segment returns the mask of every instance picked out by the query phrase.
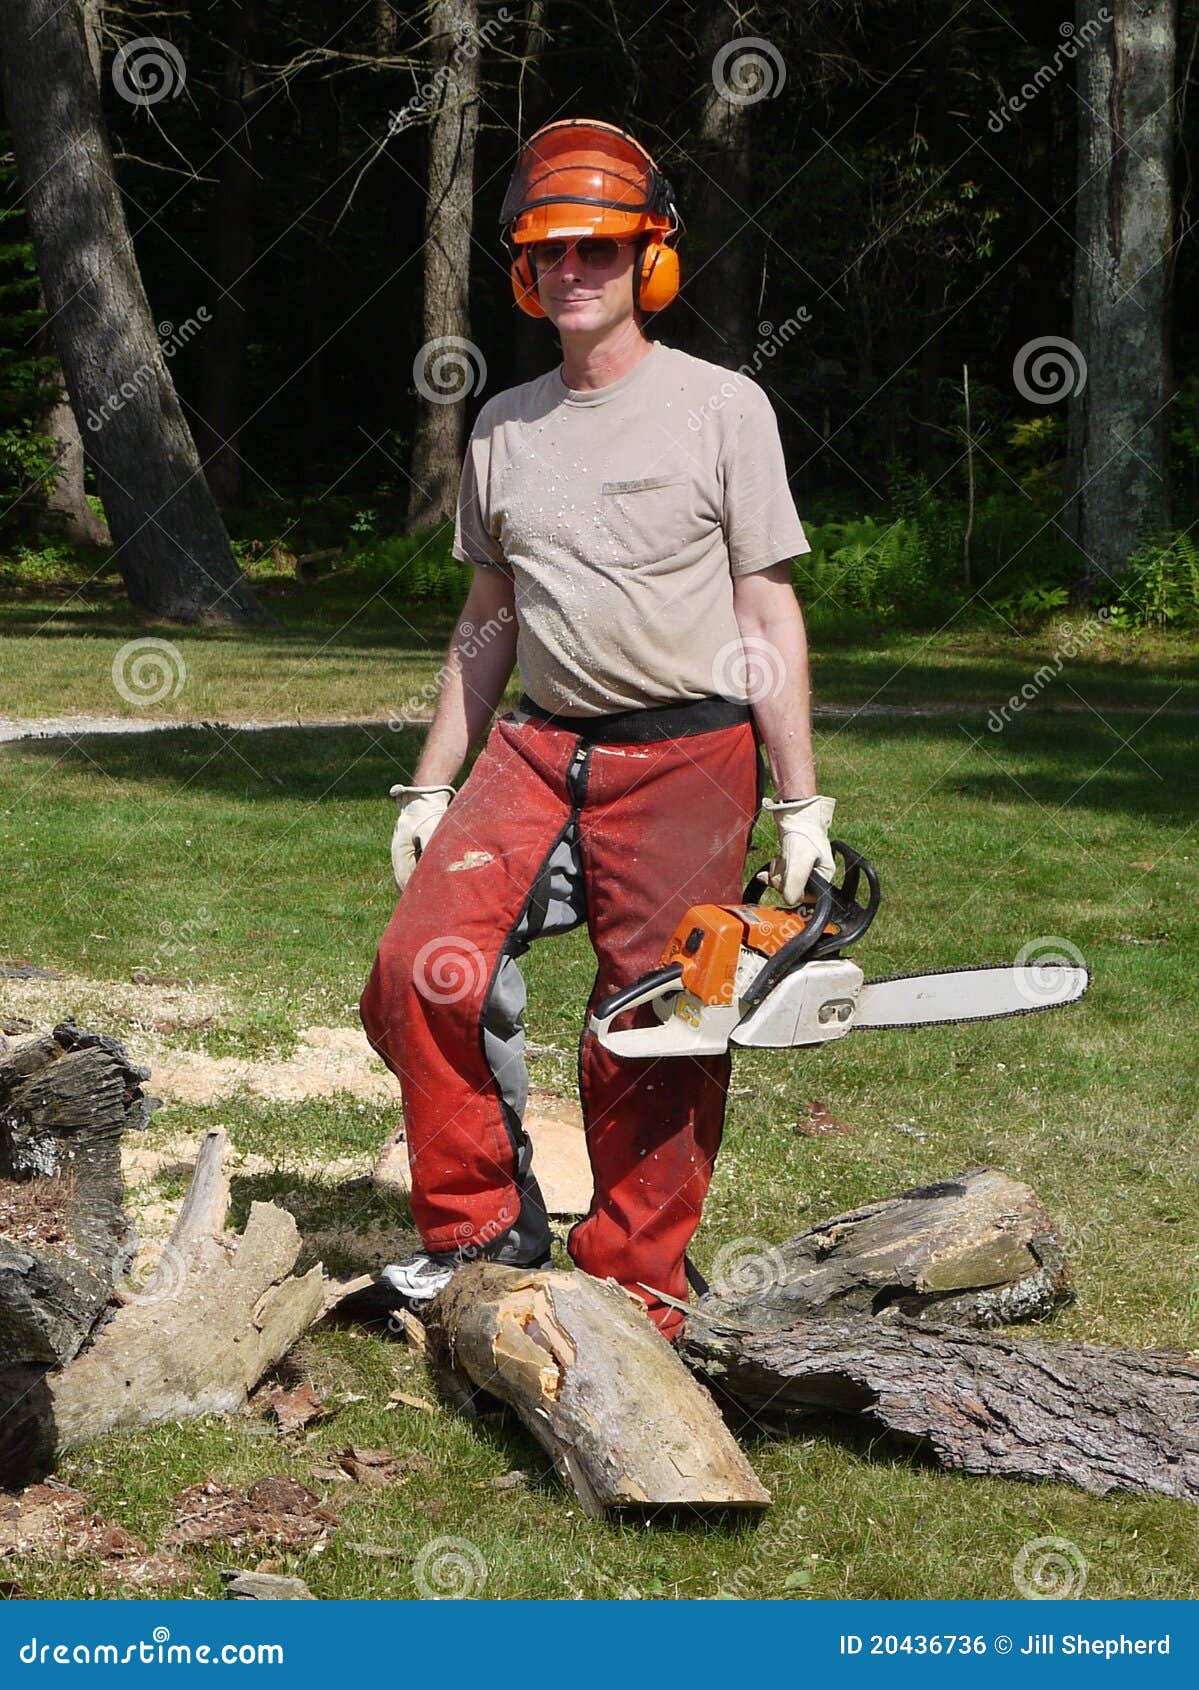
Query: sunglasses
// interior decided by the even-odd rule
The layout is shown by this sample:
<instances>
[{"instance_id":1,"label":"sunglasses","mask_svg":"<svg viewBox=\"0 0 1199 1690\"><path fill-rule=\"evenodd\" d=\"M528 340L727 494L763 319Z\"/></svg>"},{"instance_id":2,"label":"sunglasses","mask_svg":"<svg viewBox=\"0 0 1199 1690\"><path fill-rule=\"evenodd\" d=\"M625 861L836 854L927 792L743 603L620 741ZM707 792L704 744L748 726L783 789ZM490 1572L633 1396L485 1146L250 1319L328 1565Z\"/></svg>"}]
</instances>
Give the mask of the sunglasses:
<instances>
[{"instance_id":1,"label":"sunglasses","mask_svg":"<svg viewBox=\"0 0 1199 1690\"><path fill-rule=\"evenodd\" d=\"M622 247L631 243L612 237L584 237L571 242L559 241L547 241L535 243L530 248L537 270L541 272L560 264L565 258L569 247L573 246L581 262L589 268L604 269L611 267L617 260Z\"/></svg>"}]
</instances>

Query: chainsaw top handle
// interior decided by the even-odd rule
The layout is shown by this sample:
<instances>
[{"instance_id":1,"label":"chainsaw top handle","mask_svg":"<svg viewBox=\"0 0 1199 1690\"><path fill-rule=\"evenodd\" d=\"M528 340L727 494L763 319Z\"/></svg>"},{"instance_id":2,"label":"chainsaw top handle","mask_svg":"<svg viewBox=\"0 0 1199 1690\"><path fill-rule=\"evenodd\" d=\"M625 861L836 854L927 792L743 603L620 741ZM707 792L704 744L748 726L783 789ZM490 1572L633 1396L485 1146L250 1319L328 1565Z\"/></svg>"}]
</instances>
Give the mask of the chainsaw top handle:
<instances>
[{"instance_id":1,"label":"chainsaw top handle","mask_svg":"<svg viewBox=\"0 0 1199 1690\"><path fill-rule=\"evenodd\" d=\"M783 978L804 962L839 953L842 948L861 938L872 922L879 906L880 890L878 875L872 863L838 839L829 842L833 856L841 861L840 883L829 882L813 870L805 889L803 930L785 943L755 977L743 999L746 1009L752 1008ZM765 867L751 876L744 889L743 902L758 903L767 887ZM866 883L866 901L859 901L859 889L863 878ZM836 930L825 933L830 920Z\"/></svg>"}]
</instances>

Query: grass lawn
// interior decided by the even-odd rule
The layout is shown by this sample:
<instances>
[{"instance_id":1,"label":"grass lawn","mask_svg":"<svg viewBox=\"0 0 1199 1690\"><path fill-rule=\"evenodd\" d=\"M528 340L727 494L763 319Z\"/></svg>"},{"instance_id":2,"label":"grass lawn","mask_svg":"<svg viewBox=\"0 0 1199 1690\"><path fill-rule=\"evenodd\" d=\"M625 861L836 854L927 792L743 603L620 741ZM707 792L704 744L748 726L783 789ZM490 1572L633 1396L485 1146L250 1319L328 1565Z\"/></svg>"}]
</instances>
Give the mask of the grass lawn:
<instances>
[{"instance_id":1,"label":"grass lawn","mask_svg":"<svg viewBox=\"0 0 1199 1690\"><path fill-rule=\"evenodd\" d=\"M1094 973L1089 996L1071 1011L974 1027L858 1035L818 1053L750 1052L736 1058L724 1149L694 1254L701 1269L737 1239L772 1241L865 1199L988 1162L1032 1183L1067 1231L1079 1300L1039 1336L1199 1349L1199 1051L1196 1040L1199 879L1194 717L1024 713L995 734L969 701L996 704L1027 679L1053 643L962 631L928 644L913 635L819 653L818 697L964 704L939 716L827 720L817 736L822 788L838 797L837 830L876 860L884 882L883 912L856 954L870 976L1013 957L1026 940L1059 935L1078 946ZM72 1455L61 1469L109 1517L154 1542L178 1490L211 1474L236 1485L279 1470L307 1479L325 1451L351 1443L424 1451L431 1464L394 1490L355 1490L324 1553L277 1558L322 1597L411 1597L418 1556L434 1538L468 1539L482 1559L484 1596L704 1597L729 1588L755 1597L1013 1597L1012 1560L1030 1538L1066 1537L1086 1560L1088 1597L1194 1597L1198 1515L1184 1504L950 1477L860 1426L816 1420L791 1437L750 1426L746 1447L775 1504L757 1526L627 1525L585 1519L518 1424L383 1406L395 1386L428 1397L422 1365L406 1348L368 1334L319 1332L303 1341L301 1364L329 1399L354 1398L306 1440L283 1444L255 1419L215 1420L101 1441ZM394 730L378 725L228 734L193 729L0 746L0 957L63 970L73 981L44 988L55 1009L139 1044L139 1025L122 1012L116 986L140 968L222 994L216 1025L177 1038L215 1054L287 1054L304 1024L356 1025L356 1001L391 904L388 785L413 767L420 730ZM281 626L261 636L162 633L186 654L187 682L170 707L186 717L377 715L435 673L447 616L374 606L348 629L301 597L280 602ZM314 1160L371 1155L396 1113L324 1100L280 1104L241 1099L158 1111L149 1143L223 1123L238 1150L266 1158L270 1170L234 1178L235 1215L261 1195L292 1206L305 1233L341 1229L341 1268L353 1267L356 1230L411 1225L404 1207L310 1172ZM109 671L120 644L147 631L110 602L43 623L44 601L12 601L5 607L0 715L119 710ZM533 1082L570 1089L579 1021L593 970L584 933L539 943L526 959L529 1038L564 1050L531 1061ZM1179 643L1144 652L1113 642L1065 675L1092 703L1196 706L1195 660ZM96 1584L94 1571L28 1562L11 1570L32 1595L80 1595ZM219 1567L256 1564L256 1551L188 1550L202 1594L220 1595ZM813 1098L851 1130L814 1140L793 1126ZM526 1486L498 1491L490 1482L516 1467L531 1473ZM771 830L761 825L750 867L766 856ZM0 1011L13 1013L18 998L0 980Z\"/></svg>"}]
</instances>

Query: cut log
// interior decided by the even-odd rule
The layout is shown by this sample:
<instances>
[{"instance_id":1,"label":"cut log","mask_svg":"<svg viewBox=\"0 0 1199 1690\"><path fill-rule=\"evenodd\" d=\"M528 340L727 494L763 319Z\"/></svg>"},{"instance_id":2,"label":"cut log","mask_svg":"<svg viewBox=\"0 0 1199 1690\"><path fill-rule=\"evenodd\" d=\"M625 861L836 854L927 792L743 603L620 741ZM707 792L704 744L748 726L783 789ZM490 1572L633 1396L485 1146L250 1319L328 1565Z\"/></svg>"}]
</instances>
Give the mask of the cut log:
<instances>
[{"instance_id":1,"label":"cut log","mask_svg":"<svg viewBox=\"0 0 1199 1690\"><path fill-rule=\"evenodd\" d=\"M155 1266L88 1347L60 1371L31 1367L8 1369L0 1383L0 1483L11 1485L50 1469L61 1450L111 1431L241 1408L252 1388L324 1311L323 1273L319 1265L300 1278L291 1275L301 1244L293 1216L269 1203L253 1203L243 1235L222 1234L229 1189L221 1164L226 1135L215 1130L202 1141L192 1182L174 1229Z\"/></svg>"},{"instance_id":2,"label":"cut log","mask_svg":"<svg viewBox=\"0 0 1199 1690\"><path fill-rule=\"evenodd\" d=\"M872 1419L880 1428L926 1447L948 1468L975 1475L1066 1481L1096 1495L1121 1490L1199 1500L1199 1357L1164 1351L1133 1351L1079 1344L1058 1344L928 1324L899 1315L885 1321L859 1314L735 1329L694 1308L682 1344L683 1357L706 1381L755 1413L781 1417L795 1411L831 1410Z\"/></svg>"},{"instance_id":3,"label":"cut log","mask_svg":"<svg viewBox=\"0 0 1199 1690\"><path fill-rule=\"evenodd\" d=\"M123 1132L144 1127L158 1101L143 1094L150 1070L133 1066L119 1041L82 1030L70 1019L0 1057L0 1338L0 1366L62 1363L75 1356L107 1309L112 1288L129 1267L137 1240L124 1210L119 1141Z\"/></svg>"},{"instance_id":4,"label":"cut log","mask_svg":"<svg viewBox=\"0 0 1199 1690\"><path fill-rule=\"evenodd\" d=\"M598 1281L581 1272L518 1269L480 1261L458 1271L430 1306L428 1330L430 1361L448 1394L467 1397L482 1390L510 1405L550 1455L555 1468L589 1515L621 1508L764 1508L770 1500L710 1398L645 1314L644 1305L611 1281Z\"/></svg>"},{"instance_id":5,"label":"cut log","mask_svg":"<svg viewBox=\"0 0 1199 1690\"><path fill-rule=\"evenodd\" d=\"M993 1168L975 1168L955 1177L899 1193L827 1219L775 1247L762 1244L717 1261L717 1276L698 1308L731 1325L786 1326L802 1318L854 1312L991 1326L1046 1316L1073 1295L1061 1238L1033 1189Z\"/></svg>"}]
</instances>

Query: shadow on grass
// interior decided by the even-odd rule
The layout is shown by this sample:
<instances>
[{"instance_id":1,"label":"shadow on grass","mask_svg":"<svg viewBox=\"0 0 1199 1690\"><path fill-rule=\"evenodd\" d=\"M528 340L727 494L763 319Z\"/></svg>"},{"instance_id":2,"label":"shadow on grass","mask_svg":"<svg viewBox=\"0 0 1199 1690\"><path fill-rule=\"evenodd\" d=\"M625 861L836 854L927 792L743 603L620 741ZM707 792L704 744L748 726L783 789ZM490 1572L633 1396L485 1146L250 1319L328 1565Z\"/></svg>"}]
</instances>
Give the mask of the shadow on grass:
<instances>
[{"instance_id":1,"label":"shadow on grass","mask_svg":"<svg viewBox=\"0 0 1199 1690\"><path fill-rule=\"evenodd\" d=\"M1146 723L1125 717L1109 724L1087 711L1067 719L1020 715L999 733L988 732L975 716L890 719L874 715L836 724L818 735L818 756L834 747L894 749L899 757L944 754L945 773L922 782L927 789L964 795L986 804L1027 802L1045 807L1148 814L1187 827L1193 824L1199 719L1161 715ZM77 740L19 741L7 748L9 756L33 765L77 766L124 783L144 782L237 799L292 798L308 802L380 801L390 783L411 773L423 742L424 728L391 728L384 723L363 727L295 727L260 731L167 729L152 734L80 736Z\"/></svg>"}]
</instances>

